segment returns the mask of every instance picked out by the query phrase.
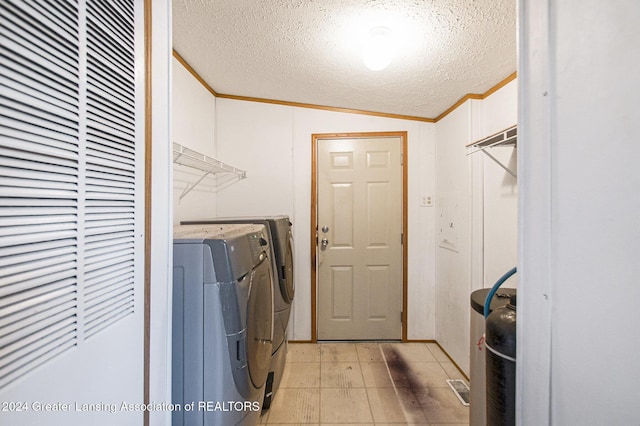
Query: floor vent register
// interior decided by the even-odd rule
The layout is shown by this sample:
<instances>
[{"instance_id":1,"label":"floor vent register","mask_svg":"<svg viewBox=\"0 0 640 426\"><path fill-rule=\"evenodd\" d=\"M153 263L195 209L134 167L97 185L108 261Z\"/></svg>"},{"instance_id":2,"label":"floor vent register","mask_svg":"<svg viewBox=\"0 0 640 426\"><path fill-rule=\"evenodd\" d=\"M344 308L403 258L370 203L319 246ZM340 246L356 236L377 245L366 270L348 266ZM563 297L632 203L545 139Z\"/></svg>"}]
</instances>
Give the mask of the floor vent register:
<instances>
[{"instance_id":1,"label":"floor vent register","mask_svg":"<svg viewBox=\"0 0 640 426\"><path fill-rule=\"evenodd\" d=\"M463 405L469 406L470 396L470 390L467 384L462 380L446 380L448 384L454 392Z\"/></svg>"}]
</instances>

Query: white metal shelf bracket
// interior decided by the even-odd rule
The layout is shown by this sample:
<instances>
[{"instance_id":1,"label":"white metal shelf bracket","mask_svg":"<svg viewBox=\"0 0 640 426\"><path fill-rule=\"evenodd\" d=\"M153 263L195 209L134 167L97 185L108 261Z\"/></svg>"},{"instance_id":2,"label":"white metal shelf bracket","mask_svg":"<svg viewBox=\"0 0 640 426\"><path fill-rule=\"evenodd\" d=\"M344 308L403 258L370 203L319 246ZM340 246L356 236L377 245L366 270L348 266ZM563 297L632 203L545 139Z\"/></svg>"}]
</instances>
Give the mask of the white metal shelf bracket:
<instances>
[{"instance_id":1,"label":"white metal shelf bracket","mask_svg":"<svg viewBox=\"0 0 640 426\"><path fill-rule=\"evenodd\" d=\"M476 149L466 154L467 156L478 152L482 152L485 154L495 162L508 173L512 176L517 179L517 173L504 164L494 156L488 152L488 149L501 146L504 147L513 147L517 148L517 126L513 126L496 134L467 145L467 148L476 148Z\"/></svg>"},{"instance_id":2,"label":"white metal shelf bracket","mask_svg":"<svg viewBox=\"0 0 640 426\"><path fill-rule=\"evenodd\" d=\"M173 144L173 163L196 169L203 172L203 173L195 183L189 184L183 190L179 198L181 200L208 176L212 174L217 175L223 175L223 179L217 183L217 190L224 188L242 179L246 178L246 172L240 169L231 166L193 150L187 148L175 142Z\"/></svg>"}]
</instances>

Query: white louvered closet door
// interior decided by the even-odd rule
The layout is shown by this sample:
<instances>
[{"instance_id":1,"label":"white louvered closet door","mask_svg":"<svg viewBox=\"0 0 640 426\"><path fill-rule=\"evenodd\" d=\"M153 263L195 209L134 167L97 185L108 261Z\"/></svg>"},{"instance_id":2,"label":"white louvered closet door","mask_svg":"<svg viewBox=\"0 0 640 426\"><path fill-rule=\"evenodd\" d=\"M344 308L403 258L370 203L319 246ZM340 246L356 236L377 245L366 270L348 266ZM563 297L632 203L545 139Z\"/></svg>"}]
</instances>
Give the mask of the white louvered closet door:
<instances>
[{"instance_id":1,"label":"white louvered closet door","mask_svg":"<svg viewBox=\"0 0 640 426\"><path fill-rule=\"evenodd\" d=\"M144 178L141 102L142 87L135 70L142 62L142 0L1 0L0 9L0 401L21 399L30 403L43 399L56 403L106 403L112 400L138 402L142 399L142 309ZM93 412L70 416L80 424L101 414ZM24 415L46 418L32 410ZM18 422L27 419L11 413ZM52 383L58 377L64 382Z\"/></svg>"}]
</instances>

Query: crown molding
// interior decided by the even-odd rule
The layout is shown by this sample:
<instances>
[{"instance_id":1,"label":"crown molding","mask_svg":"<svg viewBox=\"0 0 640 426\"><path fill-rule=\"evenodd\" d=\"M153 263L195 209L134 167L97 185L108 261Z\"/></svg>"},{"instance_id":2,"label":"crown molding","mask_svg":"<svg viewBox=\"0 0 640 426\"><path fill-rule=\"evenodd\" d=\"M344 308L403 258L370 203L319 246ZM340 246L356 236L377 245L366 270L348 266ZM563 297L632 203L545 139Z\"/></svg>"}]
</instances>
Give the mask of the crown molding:
<instances>
[{"instance_id":1,"label":"crown molding","mask_svg":"<svg viewBox=\"0 0 640 426\"><path fill-rule=\"evenodd\" d=\"M220 98L272 104L337 112L381 117L434 123L438 122L468 100L472 99L481 100L486 98L515 79L518 72L514 72L483 94L468 93L445 111L435 118L422 117L378 112L363 110L296 102L252 97L217 93L182 57L174 48L173 55L194 77L198 81L214 96Z\"/></svg>"}]
</instances>

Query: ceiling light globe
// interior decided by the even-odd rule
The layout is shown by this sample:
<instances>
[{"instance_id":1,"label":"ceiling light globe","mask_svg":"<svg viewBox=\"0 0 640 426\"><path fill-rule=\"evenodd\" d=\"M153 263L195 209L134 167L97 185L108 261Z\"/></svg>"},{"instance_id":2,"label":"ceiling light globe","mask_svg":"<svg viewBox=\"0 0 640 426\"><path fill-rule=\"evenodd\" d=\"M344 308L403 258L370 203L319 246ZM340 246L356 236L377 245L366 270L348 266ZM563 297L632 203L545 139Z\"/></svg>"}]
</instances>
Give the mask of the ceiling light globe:
<instances>
[{"instance_id":1,"label":"ceiling light globe","mask_svg":"<svg viewBox=\"0 0 640 426\"><path fill-rule=\"evenodd\" d=\"M363 60L366 67L373 71L379 71L386 68L391 62L393 58L393 50L392 33L389 28L380 26L372 28L370 32L370 36L365 46L363 53Z\"/></svg>"}]
</instances>

